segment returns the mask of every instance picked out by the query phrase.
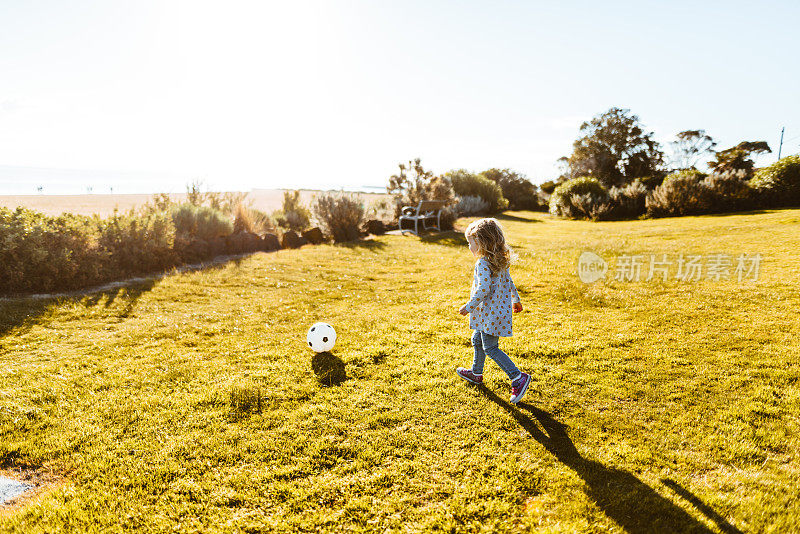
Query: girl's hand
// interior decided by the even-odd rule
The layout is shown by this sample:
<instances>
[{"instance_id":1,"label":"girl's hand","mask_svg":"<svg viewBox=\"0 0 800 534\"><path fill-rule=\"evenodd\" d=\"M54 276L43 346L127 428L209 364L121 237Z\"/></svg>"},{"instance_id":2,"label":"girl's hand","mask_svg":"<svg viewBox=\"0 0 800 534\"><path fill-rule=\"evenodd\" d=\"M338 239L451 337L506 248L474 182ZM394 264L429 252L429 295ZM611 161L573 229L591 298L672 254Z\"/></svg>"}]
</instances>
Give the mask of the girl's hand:
<instances>
[{"instance_id":1,"label":"girl's hand","mask_svg":"<svg viewBox=\"0 0 800 534\"><path fill-rule=\"evenodd\" d=\"M467 305L463 305L459 310L459 313L463 316L467 315L468 313L466 306Z\"/></svg>"},{"instance_id":2,"label":"girl's hand","mask_svg":"<svg viewBox=\"0 0 800 534\"><path fill-rule=\"evenodd\" d=\"M514 313L518 313L522 311L523 309L521 302L518 302L513 304L513 311Z\"/></svg>"}]
</instances>

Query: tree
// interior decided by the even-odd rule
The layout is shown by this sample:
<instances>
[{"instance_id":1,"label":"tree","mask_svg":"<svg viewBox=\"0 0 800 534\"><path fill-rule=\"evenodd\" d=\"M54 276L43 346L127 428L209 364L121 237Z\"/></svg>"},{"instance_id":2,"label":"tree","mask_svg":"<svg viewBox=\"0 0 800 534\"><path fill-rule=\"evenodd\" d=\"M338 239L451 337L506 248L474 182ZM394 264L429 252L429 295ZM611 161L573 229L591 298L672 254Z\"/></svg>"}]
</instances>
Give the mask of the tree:
<instances>
[{"instance_id":1,"label":"tree","mask_svg":"<svg viewBox=\"0 0 800 534\"><path fill-rule=\"evenodd\" d=\"M551 180L542 183L540 186L541 191L549 195L553 193L554 190L558 184L555 182Z\"/></svg>"},{"instance_id":2,"label":"tree","mask_svg":"<svg viewBox=\"0 0 800 534\"><path fill-rule=\"evenodd\" d=\"M480 173L485 177L494 182L501 188L502 196L508 200L510 209L517 210L535 210L539 208L537 190L537 186L528 180L523 174L507 169L501 169L493 168Z\"/></svg>"},{"instance_id":3,"label":"tree","mask_svg":"<svg viewBox=\"0 0 800 534\"><path fill-rule=\"evenodd\" d=\"M556 180L556 183L559 184L564 182L572 178L569 160L569 157L563 156L556 160L556 165L559 171L559 175ZM552 193L552 191L549 191L548 194Z\"/></svg>"},{"instance_id":4,"label":"tree","mask_svg":"<svg viewBox=\"0 0 800 534\"><path fill-rule=\"evenodd\" d=\"M405 164L399 164L400 173L390 176L387 192L393 195L395 202L395 216L399 216L403 206L416 205L423 200L443 200L450 204L454 199L454 194L450 182L445 178L436 176L430 171L425 170L421 164L421 159L417 158Z\"/></svg>"},{"instance_id":5,"label":"tree","mask_svg":"<svg viewBox=\"0 0 800 534\"><path fill-rule=\"evenodd\" d=\"M715 153L715 159L708 164L711 169L716 173L720 173L731 171L744 170L748 178L753 175L754 161L750 158L754 155L765 153L772 153L766 141L744 141L735 146Z\"/></svg>"},{"instance_id":6,"label":"tree","mask_svg":"<svg viewBox=\"0 0 800 534\"><path fill-rule=\"evenodd\" d=\"M695 168L698 161L706 154L713 151L717 144L713 141L712 137L706 134L705 130L686 130L676 134L677 140L671 143L673 150L673 163L677 169L686 169Z\"/></svg>"},{"instance_id":7,"label":"tree","mask_svg":"<svg viewBox=\"0 0 800 534\"><path fill-rule=\"evenodd\" d=\"M573 143L573 154L568 158L569 176L594 176L606 187L620 185L632 182L635 178L643 176L663 175L664 155L659 144L653 137L653 132L645 132L640 124L638 116L630 114L630 110L613 107L606 112L581 125L580 130L584 135Z\"/></svg>"}]
</instances>

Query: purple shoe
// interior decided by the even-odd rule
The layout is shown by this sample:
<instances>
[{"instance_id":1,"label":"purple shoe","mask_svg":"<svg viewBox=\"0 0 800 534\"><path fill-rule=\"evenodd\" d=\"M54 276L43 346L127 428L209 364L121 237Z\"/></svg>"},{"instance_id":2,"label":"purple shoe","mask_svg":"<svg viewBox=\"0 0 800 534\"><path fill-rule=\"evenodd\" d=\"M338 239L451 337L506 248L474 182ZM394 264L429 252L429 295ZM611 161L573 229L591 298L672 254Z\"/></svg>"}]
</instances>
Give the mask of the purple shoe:
<instances>
[{"instance_id":1,"label":"purple shoe","mask_svg":"<svg viewBox=\"0 0 800 534\"><path fill-rule=\"evenodd\" d=\"M520 377L519 377L514 381L512 383L512 390L510 400L511 404L515 404L519 402L525 394L527 390L531 380L531 378L529 374L522 372Z\"/></svg>"},{"instance_id":2,"label":"purple shoe","mask_svg":"<svg viewBox=\"0 0 800 534\"><path fill-rule=\"evenodd\" d=\"M478 385L482 384L483 379L482 375L477 375L472 372L472 370L460 367L456 368L456 373L463 379L470 383Z\"/></svg>"}]
</instances>

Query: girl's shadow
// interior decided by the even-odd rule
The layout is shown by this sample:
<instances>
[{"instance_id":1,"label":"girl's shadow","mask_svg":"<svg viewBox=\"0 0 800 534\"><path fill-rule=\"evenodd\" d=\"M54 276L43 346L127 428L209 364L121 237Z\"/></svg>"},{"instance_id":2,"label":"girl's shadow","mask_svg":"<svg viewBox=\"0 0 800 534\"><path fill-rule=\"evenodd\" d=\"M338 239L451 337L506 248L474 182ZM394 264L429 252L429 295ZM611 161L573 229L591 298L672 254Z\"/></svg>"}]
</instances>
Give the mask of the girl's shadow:
<instances>
[{"instance_id":1,"label":"girl's shadow","mask_svg":"<svg viewBox=\"0 0 800 534\"><path fill-rule=\"evenodd\" d=\"M709 533L714 532L683 509L658 493L631 473L603 465L599 462L583 458L568 436L564 425L553 418L549 413L521 401L516 408L503 400L484 386L480 386L479 391L490 400L511 414L520 425L538 442L561 462L576 472L587 484L586 493L607 515L628 533L676 532L692 532ZM739 530L715 513L708 516L723 532L741 534ZM522 410L532 414L536 421L527 415Z\"/></svg>"}]
</instances>

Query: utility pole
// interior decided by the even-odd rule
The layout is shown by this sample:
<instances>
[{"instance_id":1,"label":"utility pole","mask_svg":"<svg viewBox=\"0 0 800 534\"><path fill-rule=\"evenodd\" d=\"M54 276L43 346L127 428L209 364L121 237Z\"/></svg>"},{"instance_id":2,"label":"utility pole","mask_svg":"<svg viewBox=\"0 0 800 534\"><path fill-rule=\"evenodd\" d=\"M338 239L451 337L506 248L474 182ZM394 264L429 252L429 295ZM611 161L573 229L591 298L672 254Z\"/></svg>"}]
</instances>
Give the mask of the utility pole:
<instances>
[{"instance_id":1,"label":"utility pole","mask_svg":"<svg viewBox=\"0 0 800 534\"><path fill-rule=\"evenodd\" d=\"M780 160L781 156L781 151L783 142L784 134L785 127L782 127L780 142L778 156L778 160Z\"/></svg>"}]
</instances>

